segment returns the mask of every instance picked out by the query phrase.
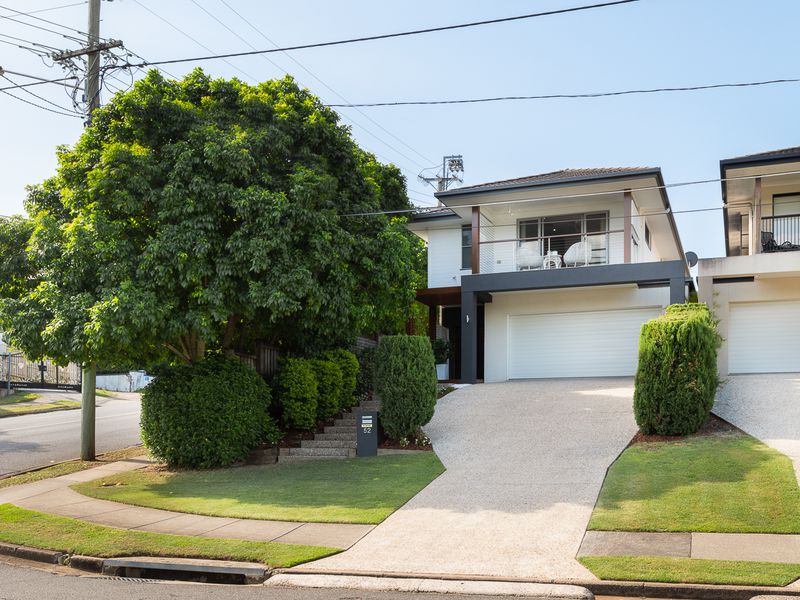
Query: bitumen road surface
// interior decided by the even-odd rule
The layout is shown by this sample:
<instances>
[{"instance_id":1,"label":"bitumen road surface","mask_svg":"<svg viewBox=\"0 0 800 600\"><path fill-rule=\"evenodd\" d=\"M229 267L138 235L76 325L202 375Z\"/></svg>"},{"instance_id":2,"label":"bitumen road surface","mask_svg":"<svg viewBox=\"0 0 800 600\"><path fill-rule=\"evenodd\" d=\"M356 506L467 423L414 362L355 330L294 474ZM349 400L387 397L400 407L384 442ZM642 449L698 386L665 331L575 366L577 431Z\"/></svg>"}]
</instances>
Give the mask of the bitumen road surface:
<instances>
[{"instance_id":1,"label":"bitumen road surface","mask_svg":"<svg viewBox=\"0 0 800 600\"><path fill-rule=\"evenodd\" d=\"M500 598L496 596L449 594L426 594L402 592L371 592L348 589L266 588L257 585L250 586L193 584L169 582L146 582L128 581L118 578L104 578L97 576L76 576L67 569L58 567L41 567L36 564L3 557L0 561L0 600L68 600L96 598L106 600L279 600L423 600L427 598L446 600L475 600ZM614 600L609 598L596 600Z\"/></svg>"},{"instance_id":2,"label":"bitumen road surface","mask_svg":"<svg viewBox=\"0 0 800 600\"><path fill-rule=\"evenodd\" d=\"M81 412L80 409L0 418L0 476L80 457L80 432ZM122 398L98 398L96 413L96 449L99 453L131 446L140 442L139 430L140 403L137 395L132 394ZM60 396L80 402L80 394L65 393ZM4 597L0 587L0 600Z\"/></svg>"}]
</instances>

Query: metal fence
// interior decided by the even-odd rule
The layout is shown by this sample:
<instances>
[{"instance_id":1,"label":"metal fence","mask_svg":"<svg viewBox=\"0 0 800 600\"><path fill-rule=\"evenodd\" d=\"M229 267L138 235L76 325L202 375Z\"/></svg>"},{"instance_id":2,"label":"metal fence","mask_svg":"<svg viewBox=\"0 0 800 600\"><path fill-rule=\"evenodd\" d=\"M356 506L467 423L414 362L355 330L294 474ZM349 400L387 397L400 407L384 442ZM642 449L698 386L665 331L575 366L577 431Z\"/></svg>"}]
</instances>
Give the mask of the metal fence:
<instances>
[{"instance_id":1,"label":"metal fence","mask_svg":"<svg viewBox=\"0 0 800 600\"><path fill-rule=\"evenodd\" d=\"M761 217L761 240L763 252L776 252L794 250L800 250L800 214L792 215Z\"/></svg>"},{"instance_id":2,"label":"metal fence","mask_svg":"<svg viewBox=\"0 0 800 600\"><path fill-rule=\"evenodd\" d=\"M60 366L49 360L45 360L37 362L29 360L22 353L13 353L0 356L0 387L11 388L31 387L49 389L75 389L80 390L82 378L81 368L76 364L71 363L66 366Z\"/></svg>"}]
</instances>

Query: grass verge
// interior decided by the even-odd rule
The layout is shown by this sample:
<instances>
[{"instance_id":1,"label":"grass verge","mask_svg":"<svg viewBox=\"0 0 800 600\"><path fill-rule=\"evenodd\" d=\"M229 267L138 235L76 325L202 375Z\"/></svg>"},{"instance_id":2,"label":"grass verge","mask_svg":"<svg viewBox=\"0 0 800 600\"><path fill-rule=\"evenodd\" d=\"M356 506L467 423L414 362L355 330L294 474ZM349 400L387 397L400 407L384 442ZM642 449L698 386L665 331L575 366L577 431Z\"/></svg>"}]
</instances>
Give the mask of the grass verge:
<instances>
[{"instance_id":1,"label":"grass verge","mask_svg":"<svg viewBox=\"0 0 800 600\"><path fill-rule=\"evenodd\" d=\"M800 493L790 459L753 438L742 434L688 438L677 441L643 443L630 446L610 468L589 524L589 529L625 531L673 531L765 533L800 533Z\"/></svg>"},{"instance_id":2,"label":"grass verge","mask_svg":"<svg viewBox=\"0 0 800 600\"><path fill-rule=\"evenodd\" d=\"M592 556L577 558L580 562L599 578L604 580L643 581L671 583L684 583L777 586L784 586L800 578L800 564L789 564L735 561L722 561L698 559L647 556Z\"/></svg>"},{"instance_id":3,"label":"grass verge","mask_svg":"<svg viewBox=\"0 0 800 600\"><path fill-rule=\"evenodd\" d=\"M22 394L18 393L15 393L10 396L0 398L0 406L4 406L27 402L32 402L36 400L40 397L39 394L33 393L26 393Z\"/></svg>"},{"instance_id":4,"label":"grass verge","mask_svg":"<svg viewBox=\"0 0 800 600\"><path fill-rule=\"evenodd\" d=\"M74 473L109 463L145 455L147 451L141 446L134 446L98 455L95 461L72 460L56 464L45 468L0 479L0 489Z\"/></svg>"},{"instance_id":5,"label":"grass verge","mask_svg":"<svg viewBox=\"0 0 800 600\"><path fill-rule=\"evenodd\" d=\"M22 404L18 403L0 406L0 418L40 412L46 412L56 410L63 410L80 408L81 403L68 400L56 400L52 402L32 404ZM29 402L27 401L18 401L21 402Z\"/></svg>"},{"instance_id":6,"label":"grass verge","mask_svg":"<svg viewBox=\"0 0 800 600\"><path fill-rule=\"evenodd\" d=\"M125 530L92 524L74 519L51 515L4 504L0 506L0 540L10 543L63 552L106 558L122 556L148 556L216 559L259 562L274 567L289 567L336 553L336 549L280 543L194 537Z\"/></svg>"},{"instance_id":7,"label":"grass verge","mask_svg":"<svg viewBox=\"0 0 800 600\"><path fill-rule=\"evenodd\" d=\"M79 493L101 499L154 508L214 516L271 520L377 524L401 506L445 470L433 452L422 452L333 461L315 461L274 465L242 467L207 471L191 471L169 472L151 469L120 474L72 487Z\"/></svg>"}]
</instances>

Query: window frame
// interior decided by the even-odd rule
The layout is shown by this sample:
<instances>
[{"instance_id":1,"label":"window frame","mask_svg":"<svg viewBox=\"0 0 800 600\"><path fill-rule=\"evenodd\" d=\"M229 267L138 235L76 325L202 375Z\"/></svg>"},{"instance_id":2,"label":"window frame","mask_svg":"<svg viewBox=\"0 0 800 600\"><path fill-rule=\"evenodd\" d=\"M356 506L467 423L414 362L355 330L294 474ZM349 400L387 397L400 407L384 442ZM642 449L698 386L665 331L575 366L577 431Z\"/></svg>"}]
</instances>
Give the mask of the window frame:
<instances>
[{"instance_id":1,"label":"window frame","mask_svg":"<svg viewBox=\"0 0 800 600\"><path fill-rule=\"evenodd\" d=\"M544 250L543 246L544 240L543 229L546 219L552 219L572 217L580 218L581 224L581 233L575 235L580 235L582 239L591 236L604 236L605 240L605 246L602 250L604 253L604 261L590 264L610 264L610 239L609 226L611 217L610 210L598 210L579 213L567 213L559 215L554 215L550 214L531 217L517 218L516 223L517 246L530 241L523 237L522 232L522 228L523 224L537 222L537 235L540 253L544 255ZM587 232L587 217L591 215L603 215L605 219L605 225L603 231L597 232Z\"/></svg>"},{"instance_id":2,"label":"window frame","mask_svg":"<svg viewBox=\"0 0 800 600\"><path fill-rule=\"evenodd\" d=\"M472 270L472 249L474 241L472 238L472 229L471 225L461 225L461 270ZM469 234L468 235L469 244L465 244L465 233ZM468 250L466 255L464 250Z\"/></svg>"}]
</instances>

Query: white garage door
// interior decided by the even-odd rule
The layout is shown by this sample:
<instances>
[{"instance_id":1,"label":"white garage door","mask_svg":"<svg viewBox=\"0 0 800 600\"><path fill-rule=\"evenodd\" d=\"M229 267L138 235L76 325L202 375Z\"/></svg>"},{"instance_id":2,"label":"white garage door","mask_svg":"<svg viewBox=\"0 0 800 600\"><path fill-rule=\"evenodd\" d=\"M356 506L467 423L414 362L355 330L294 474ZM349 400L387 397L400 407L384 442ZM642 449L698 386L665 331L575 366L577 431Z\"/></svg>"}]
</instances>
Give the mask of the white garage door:
<instances>
[{"instance_id":1,"label":"white garage door","mask_svg":"<svg viewBox=\"0 0 800 600\"><path fill-rule=\"evenodd\" d=\"M516 315L509 318L509 379L561 377L613 376L634 376L637 365L639 336L642 323L661 314L661 309L649 308L603 311L533 315Z\"/></svg>"},{"instance_id":2,"label":"white garage door","mask_svg":"<svg viewBox=\"0 0 800 600\"><path fill-rule=\"evenodd\" d=\"M800 301L781 301L737 304L731 303L730 308L728 344L729 364L729 373L736 373L800 372Z\"/></svg>"}]
</instances>

